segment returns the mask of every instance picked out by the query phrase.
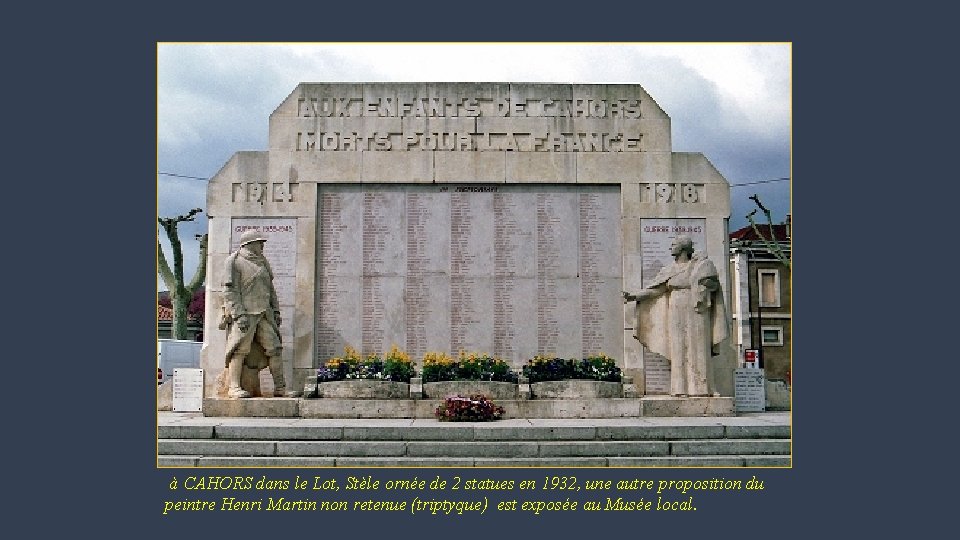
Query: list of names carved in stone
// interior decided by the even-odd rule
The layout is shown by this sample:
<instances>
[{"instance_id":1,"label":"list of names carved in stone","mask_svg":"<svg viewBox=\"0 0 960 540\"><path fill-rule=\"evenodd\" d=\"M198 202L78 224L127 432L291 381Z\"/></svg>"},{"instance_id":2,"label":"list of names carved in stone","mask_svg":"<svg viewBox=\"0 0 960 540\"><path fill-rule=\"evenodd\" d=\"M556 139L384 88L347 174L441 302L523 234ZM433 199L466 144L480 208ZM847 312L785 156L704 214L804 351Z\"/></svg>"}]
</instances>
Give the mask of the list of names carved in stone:
<instances>
[{"instance_id":1,"label":"list of names carved in stone","mask_svg":"<svg viewBox=\"0 0 960 540\"><path fill-rule=\"evenodd\" d=\"M602 352L604 347L602 331L603 308L601 264L602 250L601 235L607 232L602 229L604 209L599 195L584 193L579 195L580 229L579 247L580 259L582 323L582 350L585 357Z\"/></svg>"},{"instance_id":2,"label":"list of names carved in stone","mask_svg":"<svg viewBox=\"0 0 960 540\"><path fill-rule=\"evenodd\" d=\"M563 256L569 256L570 252L564 253L564 247L560 241L558 229L563 216L558 213L560 209L559 199L562 195L554 193L538 193L536 197L537 235L536 250L537 272L537 306L538 310L537 329L538 353L546 355L558 355L558 343L561 331L558 311L560 307L559 296L557 291L559 267L559 259Z\"/></svg>"},{"instance_id":3,"label":"list of names carved in stone","mask_svg":"<svg viewBox=\"0 0 960 540\"><path fill-rule=\"evenodd\" d=\"M533 254L536 250L535 235L532 225L534 221L530 211L536 205L536 195L531 193L495 193L493 201L494 236L494 355L501 358L520 361L536 352L536 343L529 343L525 330L537 317L536 303L529 302L530 292L537 285ZM521 347L521 340L526 341L526 347Z\"/></svg>"},{"instance_id":4,"label":"list of names carved in stone","mask_svg":"<svg viewBox=\"0 0 960 540\"><path fill-rule=\"evenodd\" d=\"M339 353L345 343L368 352L384 353L394 339L418 362L426 351L491 353L518 366L536 353L576 358L602 351L617 355L611 344L622 343L622 302L620 298L620 200L617 186L445 185L350 186L330 184L319 186L319 235L321 247L318 263L318 361ZM338 348L322 343L339 340Z\"/></svg>"},{"instance_id":5,"label":"list of names carved in stone","mask_svg":"<svg viewBox=\"0 0 960 540\"><path fill-rule=\"evenodd\" d=\"M421 359L426 352L440 348L446 353L449 331L438 332L437 326L444 324L448 316L449 252L436 249L436 245L447 245L450 233L449 198L444 194L422 191L407 191L406 196L407 229L406 234L406 278L404 284L404 293L406 336L406 351L412 358Z\"/></svg>"},{"instance_id":6,"label":"list of names carved in stone","mask_svg":"<svg viewBox=\"0 0 960 540\"><path fill-rule=\"evenodd\" d=\"M492 193L455 192L450 194L450 314L451 352L482 350L489 353L492 343L486 343L484 332L490 309L487 304L493 301L483 293L482 281L490 278L488 269L492 261L488 260L493 239L487 233L492 217L485 209L492 198Z\"/></svg>"},{"instance_id":7,"label":"list of names carved in stone","mask_svg":"<svg viewBox=\"0 0 960 540\"><path fill-rule=\"evenodd\" d=\"M362 234L362 216L358 213L362 207L362 194L356 189L324 193L319 195L318 229L318 266L324 269L324 273L318 276L316 342L318 357L325 360L342 354L344 345L359 346L360 321L355 320L359 313L359 300L360 280L356 270L362 262L362 253L356 248L358 235Z\"/></svg>"},{"instance_id":8,"label":"list of names carved in stone","mask_svg":"<svg viewBox=\"0 0 960 540\"><path fill-rule=\"evenodd\" d=\"M405 220L396 203L396 199L403 195L379 190L363 192L362 265L362 353L366 355L374 353L382 353L386 334L386 320L388 313L386 290L388 276L406 270L406 262L390 256L396 252L394 243L404 236L396 233Z\"/></svg>"},{"instance_id":9,"label":"list of names carved in stone","mask_svg":"<svg viewBox=\"0 0 960 540\"><path fill-rule=\"evenodd\" d=\"M320 265L326 269L326 276L319 280L318 293L320 300L317 312L318 323L317 328L317 342L319 355L324 358L335 356L339 348L335 349L337 338L335 327L344 314L341 310L344 304L340 301L344 292L341 282L333 277L349 274L349 260L344 256L345 244L349 242L349 227L344 216L344 195L339 193L323 193L320 205L321 211L320 216L319 255Z\"/></svg>"}]
</instances>

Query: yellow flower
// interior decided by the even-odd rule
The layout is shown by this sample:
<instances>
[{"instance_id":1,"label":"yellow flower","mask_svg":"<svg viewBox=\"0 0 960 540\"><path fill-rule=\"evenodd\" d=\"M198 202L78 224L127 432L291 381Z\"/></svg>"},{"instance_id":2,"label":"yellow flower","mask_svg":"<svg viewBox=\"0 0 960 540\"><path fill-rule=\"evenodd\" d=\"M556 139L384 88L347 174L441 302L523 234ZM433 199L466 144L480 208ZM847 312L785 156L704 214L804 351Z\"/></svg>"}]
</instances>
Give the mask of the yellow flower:
<instances>
[{"instance_id":1,"label":"yellow flower","mask_svg":"<svg viewBox=\"0 0 960 540\"><path fill-rule=\"evenodd\" d=\"M349 363L359 363L361 359L361 355L357 350L347 344L344 348L345 353L344 356L344 360Z\"/></svg>"},{"instance_id":2,"label":"yellow flower","mask_svg":"<svg viewBox=\"0 0 960 540\"><path fill-rule=\"evenodd\" d=\"M445 353L439 352L431 352L426 353L424 357L423 362L425 366L430 365L448 365L453 363L453 359Z\"/></svg>"},{"instance_id":3,"label":"yellow flower","mask_svg":"<svg viewBox=\"0 0 960 540\"><path fill-rule=\"evenodd\" d=\"M400 349L396 344L393 344L389 352L385 358L404 363L410 363L410 359L408 354Z\"/></svg>"}]
</instances>

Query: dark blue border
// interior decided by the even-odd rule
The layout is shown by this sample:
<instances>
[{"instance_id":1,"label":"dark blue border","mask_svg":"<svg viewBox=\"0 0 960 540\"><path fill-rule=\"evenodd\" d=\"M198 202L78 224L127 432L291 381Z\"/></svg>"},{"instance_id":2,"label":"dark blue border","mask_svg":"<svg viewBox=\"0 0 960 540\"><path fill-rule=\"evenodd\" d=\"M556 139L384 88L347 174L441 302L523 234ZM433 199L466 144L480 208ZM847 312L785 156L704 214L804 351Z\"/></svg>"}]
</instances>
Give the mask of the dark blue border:
<instances>
[{"instance_id":1,"label":"dark blue border","mask_svg":"<svg viewBox=\"0 0 960 540\"><path fill-rule=\"evenodd\" d=\"M847 466L852 458L840 442L849 438L850 428L836 421L851 405L868 403L845 362L876 360L852 357L829 330L841 321L853 333L864 329L856 320L842 320L822 308L838 301L825 284L834 281L833 263L844 256L834 234L836 219L858 222L858 208L841 207L835 200L863 189L848 157L868 148L825 127L848 112L835 84L852 66L841 53L847 38L822 30L822 17L805 24L766 2L742 13L721 2L685 4L671 14L640 4L538 6L367 4L333 8L320 4L230 4L226 8L169 2L123 13L57 13L56 40L24 35L20 42L31 58L12 60L20 76L8 83L21 99L8 98L12 118L28 150L12 159L25 166L20 179L42 187L43 215L39 217L27 201L10 213L31 221L57 215L55 235L46 244L31 292L14 291L15 305L25 305L29 323L44 328L34 340L43 354L10 359L11 365L47 363L56 367L36 380L31 403L55 397L20 426L50 426L38 470L53 469L49 483L32 475L20 480L30 504L45 496L60 502L46 509L36 526L64 533L115 529L147 538L214 534L273 535L393 535L452 538L529 535L568 537L680 533L685 537L741 532L791 537L804 530L818 531L862 492L862 478ZM784 470L578 470L584 478L747 476L755 473L768 487L761 497L705 497L702 511L676 516L570 514L538 517L430 518L379 514L332 519L312 514L200 514L165 517L159 513L171 477L185 472L156 469L152 369L155 334L155 120L156 41L203 41L424 40L515 41L789 41L794 43L794 136L795 310L795 467ZM469 471L493 478L541 476L548 471ZM37 292L54 286L57 298L38 301ZM7 386L19 386L22 380L16 373ZM204 470L203 474L235 474L231 471ZM382 472L383 478L415 471ZM829 488L839 483L846 486L842 493Z\"/></svg>"}]
</instances>

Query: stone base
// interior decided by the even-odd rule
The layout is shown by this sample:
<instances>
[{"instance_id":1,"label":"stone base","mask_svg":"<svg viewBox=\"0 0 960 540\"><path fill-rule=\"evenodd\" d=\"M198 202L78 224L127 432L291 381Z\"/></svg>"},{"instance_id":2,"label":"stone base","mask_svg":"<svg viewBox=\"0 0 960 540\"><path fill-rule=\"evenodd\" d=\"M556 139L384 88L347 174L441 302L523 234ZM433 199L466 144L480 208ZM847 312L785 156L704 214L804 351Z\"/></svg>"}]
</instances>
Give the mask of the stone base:
<instances>
[{"instance_id":1,"label":"stone base","mask_svg":"<svg viewBox=\"0 0 960 540\"><path fill-rule=\"evenodd\" d=\"M566 380L537 382L530 384L532 399L571 399L594 398L618 398L623 397L622 383L591 380L584 380L568 379Z\"/></svg>"},{"instance_id":2,"label":"stone base","mask_svg":"<svg viewBox=\"0 0 960 540\"><path fill-rule=\"evenodd\" d=\"M171 378L162 384L157 387L158 411L172 411L172 397L173 379Z\"/></svg>"},{"instance_id":3,"label":"stone base","mask_svg":"<svg viewBox=\"0 0 960 540\"><path fill-rule=\"evenodd\" d=\"M321 398L367 399L407 399L410 395L410 384L401 382L374 380L353 379L349 380L322 382L317 384L317 395Z\"/></svg>"},{"instance_id":4,"label":"stone base","mask_svg":"<svg viewBox=\"0 0 960 540\"><path fill-rule=\"evenodd\" d=\"M416 418L417 401L410 399L348 399L325 398L321 399L306 399L301 401L300 410L302 418L380 418L384 419L401 418Z\"/></svg>"},{"instance_id":5,"label":"stone base","mask_svg":"<svg viewBox=\"0 0 960 540\"><path fill-rule=\"evenodd\" d=\"M674 417L710 417L734 415L734 399L727 397L696 397L648 396L643 398L589 398L567 399L494 399L495 403L505 409L504 419L528 418L532 419ZM204 404L203 415L226 417L355 418L393 419L404 418L435 418L434 413L442 398L420 400L408 399L340 399L256 398L238 399L206 398Z\"/></svg>"},{"instance_id":6,"label":"stone base","mask_svg":"<svg viewBox=\"0 0 960 540\"><path fill-rule=\"evenodd\" d=\"M641 400L641 416L654 417L696 417L731 416L735 415L734 402L734 397L686 397L664 396L645 396Z\"/></svg>"},{"instance_id":7,"label":"stone base","mask_svg":"<svg viewBox=\"0 0 960 540\"><path fill-rule=\"evenodd\" d=\"M302 400L298 398L246 398L242 399L222 398L204 398L203 403L203 415L211 417L275 417L294 418L300 417L300 404Z\"/></svg>"},{"instance_id":8,"label":"stone base","mask_svg":"<svg viewBox=\"0 0 960 540\"><path fill-rule=\"evenodd\" d=\"M466 397L479 394L484 395L496 402L498 400L516 400L518 396L518 385L514 383L491 381L474 381L444 381L423 383L423 398L440 399L450 395L460 395Z\"/></svg>"},{"instance_id":9,"label":"stone base","mask_svg":"<svg viewBox=\"0 0 960 540\"><path fill-rule=\"evenodd\" d=\"M264 368L259 370L247 367L245 364L242 370L240 387L249 392L252 397L272 397L275 389L272 376L268 368ZM227 379L228 373L224 368L216 377L215 382L216 396L222 398L228 398L228 383Z\"/></svg>"},{"instance_id":10,"label":"stone base","mask_svg":"<svg viewBox=\"0 0 960 540\"><path fill-rule=\"evenodd\" d=\"M789 411L791 407L790 387L785 381L775 380L765 380L765 408L769 411Z\"/></svg>"}]
</instances>

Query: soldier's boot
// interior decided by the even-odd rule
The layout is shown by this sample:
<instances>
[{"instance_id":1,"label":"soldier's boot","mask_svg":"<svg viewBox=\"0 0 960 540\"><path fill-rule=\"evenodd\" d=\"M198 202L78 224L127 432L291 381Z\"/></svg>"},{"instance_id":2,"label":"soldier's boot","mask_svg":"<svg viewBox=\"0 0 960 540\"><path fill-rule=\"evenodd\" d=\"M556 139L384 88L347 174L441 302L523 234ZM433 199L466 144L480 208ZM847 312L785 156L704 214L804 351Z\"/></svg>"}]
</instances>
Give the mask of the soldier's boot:
<instances>
[{"instance_id":1,"label":"soldier's boot","mask_svg":"<svg viewBox=\"0 0 960 540\"><path fill-rule=\"evenodd\" d=\"M283 371L283 366L281 357L279 356L274 356L269 359L269 367L274 383L274 397L297 397L301 394L293 390L287 391Z\"/></svg>"},{"instance_id":2,"label":"soldier's boot","mask_svg":"<svg viewBox=\"0 0 960 540\"><path fill-rule=\"evenodd\" d=\"M240 383L244 360L243 356L235 356L230 359L228 370L228 397L233 398L247 398L251 396L250 392L242 389Z\"/></svg>"}]
</instances>

